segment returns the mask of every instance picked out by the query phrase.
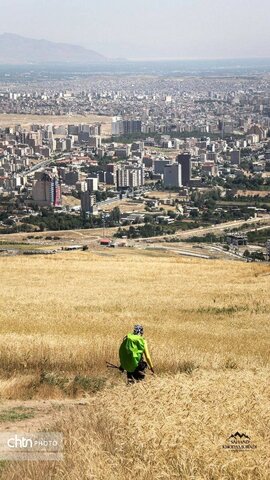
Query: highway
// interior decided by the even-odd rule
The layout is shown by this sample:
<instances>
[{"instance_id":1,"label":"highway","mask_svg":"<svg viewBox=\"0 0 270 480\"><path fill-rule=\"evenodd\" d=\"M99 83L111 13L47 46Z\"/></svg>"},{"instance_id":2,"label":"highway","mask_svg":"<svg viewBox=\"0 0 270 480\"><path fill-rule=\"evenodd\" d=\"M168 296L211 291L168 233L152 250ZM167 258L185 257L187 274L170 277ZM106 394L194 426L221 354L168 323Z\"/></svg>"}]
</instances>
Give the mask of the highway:
<instances>
[{"instance_id":1,"label":"highway","mask_svg":"<svg viewBox=\"0 0 270 480\"><path fill-rule=\"evenodd\" d=\"M42 161L32 167L31 167L29 171L25 172L27 175L32 173L51 164L52 163L61 161L66 160L65 158L60 156L61 157L57 156L56 157L52 157L48 159Z\"/></svg>"},{"instance_id":2,"label":"highway","mask_svg":"<svg viewBox=\"0 0 270 480\"><path fill-rule=\"evenodd\" d=\"M242 220L227 222L209 227L200 227L195 229L183 231L179 230L175 234L171 235L157 236L153 237L141 238L135 239L138 241L146 242L150 240L160 240L161 238L165 238L176 237L182 239L186 239L195 236L203 236L209 233L223 233L227 229L238 228L246 224L250 224L251 226L256 223L256 224L266 222L270 223L270 214L261 218L255 218L248 220Z\"/></svg>"},{"instance_id":3,"label":"highway","mask_svg":"<svg viewBox=\"0 0 270 480\"><path fill-rule=\"evenodd\" d=\"M102 210L102 207L104 207L113 203L118 202L119 202L119 196L115 197L107 198L106 200L99 202L97 202L97 206L99 210Z\"/></svg>"},{"instance_id":4,"label":"highway","mask_svg":"<svg viewBox=\"0 0 270 480\"><path fill-rule=\"evenodd\" d=\"M32 174L33 173L41 168L43 168L48 165L54 160L52 159L47 159L35 165L29 169L26 173L26 175Z\"/></svg>"},{"instance_id":5,"label":"highway","mask_svg":"<svg viewBox=\"0 0 270 480\"><path fill-rule=\"evenodd\" d=\"M145 250L161 250L174 252L180 254L178 255L193 257L205 259L211 259L211 257L207 255L195 253L193 252L175 248L167 247L152 246L150 247L145 247Z\"/></svg>"}]
</instances>

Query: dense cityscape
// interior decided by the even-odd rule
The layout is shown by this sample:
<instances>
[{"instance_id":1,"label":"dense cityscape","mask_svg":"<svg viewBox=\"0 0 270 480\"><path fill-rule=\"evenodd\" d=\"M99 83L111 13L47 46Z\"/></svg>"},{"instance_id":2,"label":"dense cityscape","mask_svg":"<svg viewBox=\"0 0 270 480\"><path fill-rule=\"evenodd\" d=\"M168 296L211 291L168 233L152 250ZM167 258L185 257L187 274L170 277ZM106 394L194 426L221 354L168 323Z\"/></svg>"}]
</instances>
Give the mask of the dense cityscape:
<instances>
[{"instance_id":1,"label":"dense cityscape","mask_svg":"<svg viewBox=\"0 0 270 480\"><path fill-rule=\"evenodd\" d=\"M270 77L267 73L259 75L211 76L158 76L72 75L67 78L53 78L49 81L41 75L30 74L27 82L24 74L2 80L0 95L0 157L1 233L28 232L109 226L120 227L116 236L132 238L173 235L176 231L209 226L228 221L249 220L268 216L270 211ZM267 229L258 240L259 248L254 255L261 259L267 258ZM247 244L246 232L238 233L228 240L235 246ZM167 193L162 200L159 192ZM135 224L136 228L123 228Z\"/></svg>"}]
</instances>

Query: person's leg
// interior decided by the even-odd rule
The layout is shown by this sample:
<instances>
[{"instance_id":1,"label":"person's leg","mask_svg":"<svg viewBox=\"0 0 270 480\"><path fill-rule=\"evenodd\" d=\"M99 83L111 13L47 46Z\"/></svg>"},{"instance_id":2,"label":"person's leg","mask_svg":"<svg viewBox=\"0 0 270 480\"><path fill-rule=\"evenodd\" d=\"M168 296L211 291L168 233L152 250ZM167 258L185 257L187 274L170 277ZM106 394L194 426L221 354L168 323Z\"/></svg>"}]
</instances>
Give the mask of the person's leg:
<instances>
[{"instance_id":1,"label":"person's leg","mask_svg":"<svg viewBox=\"0 0 270 480\"><path fill-rule=\"evenodd\" d=\"M136 381L141 381L145 379L145 371L147 368L147 364L145 361L141 360L138 366L134 372L133 371L133 376Z\"/></svg>"},{"instance_id":2,"label":"person's leg","mask_svg":"<svg viewBox=\"0 0 270 480\"><path fill-rule=\"evenodd\" d=\"M135 383L134 372L130 373L132 372L127 372L127 384L130 384Z\"/></svg>"},{"instance_id":3,"label":"person's leg","mask_svg":"<svg viewBox=\"0 0 270 480\"><path fill-rule=\"evenodd\" d=\"M145 379L145 371L147 368L147 364L144 360L140 360L140 361L137 367L134 372L127 372L127 382L128 384L135 383L135 381L141 381Z\"/></svg>"}]
</instances>

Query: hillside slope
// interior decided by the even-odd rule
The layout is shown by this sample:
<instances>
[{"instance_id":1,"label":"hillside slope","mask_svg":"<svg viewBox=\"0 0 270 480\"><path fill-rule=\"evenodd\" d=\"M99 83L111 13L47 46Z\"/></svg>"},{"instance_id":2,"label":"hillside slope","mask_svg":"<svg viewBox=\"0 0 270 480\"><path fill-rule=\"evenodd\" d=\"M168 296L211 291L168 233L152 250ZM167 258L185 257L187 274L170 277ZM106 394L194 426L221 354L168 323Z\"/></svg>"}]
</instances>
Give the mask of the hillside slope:
<instances>
[{"instance_id":1,"label":"hillside slope","mask_svg":"<svg viewBox=\"0 0 270 480\"><path fill-rule=\"evenodd\" d=\"M214 261L181 258L174 254L126 249L98 249L93 251L64 253L43 257L0 257L1 279L0 296L0 399L6 403L9 399L41 402L50 398L60 399L64 409L51 422L50 430L64 432L65 460L59 464L40 462L3 465L2 479L101 480L266 480L270 477L269 448L270 433L269 424L269 360L270 332L269 317L270 301L269 294L270 266L263 264ZM155 377L149 375L145 383L126 387L124 376L114 370L106 370L105 360L118 364L118 347L124 335L131 330L134 323L143 323L156 371ZM89 406L64 408L74 396L89 401ZM242 434L248 436L246 451L232 450L244 444Z\"/></svg>"},{"instance_id":2,"label":"hillside slope","mask_svg":"<svg viewBox=\"0 0 270 480\"><path fill-rule=\"evenodd\" d=\"M40 40L28 38L13 34L6 33L1 35L0 36L0 64L12 64L16 65L29 64L58 63L59 64L67 63L86 64L96 62L106 61L106 58L95 51L89 50L79 46L53 42L41 39Z\"/></svg>"},{"instance_id":3,"label":"hillside slope","mask_svg":"<svg viewBox=\"0 0 270 480\"><path fill-rule=\"evenodd\" d=\"M105 361L117 362L118 347L121 340L135 323L143 323L156 368L159 372L174 373L181 369L184 362L210 369L234 365L239 368L254 366L259 367L269 365L269 314L270 304L269 291L270 267L259 264L184 259L169 253L110 249L102 251L62 254L46 257L0 257L1 278L0 297L0 372L11 375L36 373L46 366L46 371L87 374L96 376L104 373Z\"/></svg>"},{"instance_id":4,"label":"hillside slope","mask_svg":"<svg viewBox=\"0 0 270 480\"><path fill-rule=\"evenodd\" d=\"M14 464L4 471L5 478L37 480L41 478L63 480L86 480L91 478L99 480L162 480L166 479L197 480L267 480L269 476L269 387L266 388L268 374L266 370L258 371L247 370L239 372L197 372L190 375L181 374L158 377L150 380L147 384L128 387L120 386L97 395L88 407L80 410L76 408L53 427L55 431L62 431L65 439L65 461L55 465L51 461L46 464L37 462ZM236 445L228 438L237 431L250 437L245 452L223 447ZM242 440L236 440L237 445L243 445Z\"/></svg>"}]
</instances>

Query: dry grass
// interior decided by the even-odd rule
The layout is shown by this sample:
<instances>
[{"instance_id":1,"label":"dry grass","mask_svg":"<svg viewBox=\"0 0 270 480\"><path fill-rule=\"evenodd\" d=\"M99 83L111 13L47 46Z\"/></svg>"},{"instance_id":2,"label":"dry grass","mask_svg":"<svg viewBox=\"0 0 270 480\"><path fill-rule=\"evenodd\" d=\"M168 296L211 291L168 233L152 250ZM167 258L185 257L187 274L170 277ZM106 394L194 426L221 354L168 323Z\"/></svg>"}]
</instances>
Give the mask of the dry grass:
<instances>
[{"instance_id":1,"label":"dry grass","mask_svg":"<svg viewBox=\"0 0 270 480\"><path fill-rule=\"evenodd\" d=\"M41 240L50 235L60 237L63 241L68 240L66 241L74 240L78 242L80 237L86 240L90 240L97 239L103 236L103 228L94 228L92 229L64 230L58 231L34 232L35 238L39 237ZM0 242L5 242L9 241L16 242L21 242L25 240L31 233L27 233L23 232L6 235L7 234L2 234L0 229ZM112 237L118 230L119 227L107 227L106 230L106 236Z\"/></svg>"},{"instance_id":2,"label":"dry grass","mask_svg":"<svg viewBox=\"0 0 270 480\"><path fill-rule=\"evenodd\" d=\"M222 375L218 372L197 371L191 375L176 374L152 379L145 384L128 387L120 386L96 395L89 407L79 412L77 408L66 417L65 414L54 428L64 433L65 443L65 461L58 463L19 463L10 465L4 472L5 478L16 480L26 479L33 480L43 479L67 480L125 480L129 479L146 480L170 480L174 479L189 480L267 480L269 476L269 400L268 371L264 369L259 371L226 371ZM242 452L229 451L222 447L228 443L228 437L238 431L249 435L256 449Z\"/></svg>"},{"instance_id":3,"label":"dry grass","mask_svg":"<svg viewBox=\"0 0 270 480\"><path fill-rule=\"evenodd\" d=\"M63 206L67 206L67 205L72 207L75 206L79 206L80 204L80 200L76 198L71 195L63 195L62 198L62 204Z\"/></svg>"},{"instance_id":4,"label":"dry grass","mask_svg":"<svg viewBox=\"0 0 270 480\"><path fill-rule=\"evenodd\" d=\"M146 214L145 208L145 204L141 202L131 201L133 200L123 199L125 200L121 200L118 202L113 202L113 207L118 207L120 208L121 213L134 213L132 212L138 213L142 213ZM104 206L103 210L106 211L110 212L112 208L112 206L112 205L109 204Z\"/></svg>"},{"instance_id":5,"label":"dry grass","mask_svg":"<svg viewBox=\"0 0 270 480\"><path fill-rule=\"evenodd\" d=\"M157 371L175 373L180 370L183 362L193 362L203 369L223 369L230 360L240 369L269 366L269 291L270 267L254 264L184 259L165 253L155 252L107 250L101 254L88 252L65 254L60 256L27 258L23 257L0 258L1 273L0 320L0 356L2 377L21 374L38 374L42 371L64 372L70 374L103 375L106 359L116 363L118 347L122 338L134 323L143 322Z\"/></svg>"}]
</instances>

